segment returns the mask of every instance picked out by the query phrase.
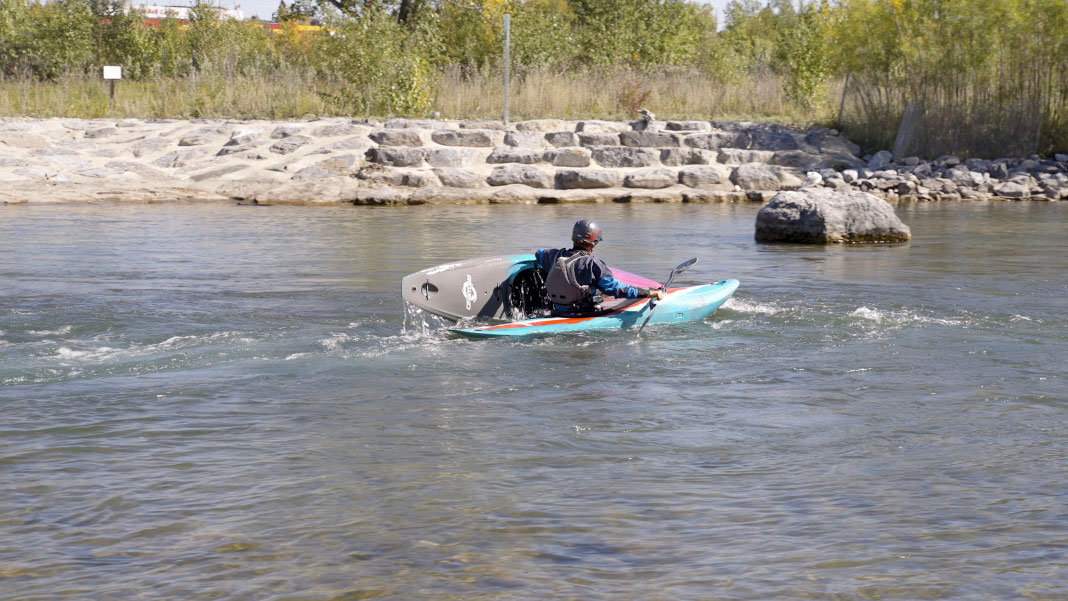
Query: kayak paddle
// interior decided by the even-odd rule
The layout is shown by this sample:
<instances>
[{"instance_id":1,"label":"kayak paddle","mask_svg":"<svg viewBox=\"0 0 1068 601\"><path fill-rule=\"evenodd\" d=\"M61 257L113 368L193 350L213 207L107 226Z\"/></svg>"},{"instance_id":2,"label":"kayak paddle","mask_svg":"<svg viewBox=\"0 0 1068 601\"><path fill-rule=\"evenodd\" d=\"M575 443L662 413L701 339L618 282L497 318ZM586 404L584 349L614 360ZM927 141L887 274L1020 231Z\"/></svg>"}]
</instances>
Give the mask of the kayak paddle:
<instances>
[{"instance_id":1,"label":"kayak paddle","mask_svg":"<svg viewBox=\"0 0 1068 601\"><path fill-rule=\"evenodd\" d=\"M680 264L675 268L674 268L666 282L662 288L666 294L668 288L674 277L695 264L698 260L698 258L694 257ZM639 334L648 322L656 305L656 300L651 298L649 305L649 310L645 319L639 328L638 332Z\"/></svg>"}]
</instances>

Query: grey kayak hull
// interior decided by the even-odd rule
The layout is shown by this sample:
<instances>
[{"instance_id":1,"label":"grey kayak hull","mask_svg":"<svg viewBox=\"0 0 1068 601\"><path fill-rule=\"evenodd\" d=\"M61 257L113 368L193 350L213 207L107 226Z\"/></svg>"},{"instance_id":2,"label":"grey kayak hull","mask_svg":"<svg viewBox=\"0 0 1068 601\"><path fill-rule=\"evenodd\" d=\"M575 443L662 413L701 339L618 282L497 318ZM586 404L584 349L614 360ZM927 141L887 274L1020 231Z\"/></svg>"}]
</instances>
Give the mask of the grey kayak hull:
<instances>
[{"instance_id":1,"label":"grey kayak hull","mask_svg":"<svg viewBox=\"0 0 1068 601\"><path fill-rule=\"evenodd\" d=\"M471 319L510 320L517 312L526 310L530 295L540 295L541 271L533 254L478 258L436 266L408 275L402 279L402 296L404 300L430 313L455 321Z\"/></svg>"}]
</instances>

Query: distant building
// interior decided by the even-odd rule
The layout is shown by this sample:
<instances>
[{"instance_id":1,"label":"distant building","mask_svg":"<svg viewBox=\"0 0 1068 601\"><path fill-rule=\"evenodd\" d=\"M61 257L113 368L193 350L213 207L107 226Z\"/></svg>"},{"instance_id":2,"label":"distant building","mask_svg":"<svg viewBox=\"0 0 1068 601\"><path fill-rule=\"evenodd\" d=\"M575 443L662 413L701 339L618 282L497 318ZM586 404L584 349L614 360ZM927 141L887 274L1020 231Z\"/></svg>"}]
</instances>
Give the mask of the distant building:
<instances>
[{"instance_id":1,"label":"distant building","mask_svg":"<svg viewBox=\"0 0 1068 601\"><path fill-rule=\"evenodd\" d=\"M159 19L172 18L180 20L189 20L191 11L190 6L158 5L136 4L128 3L125 8L125 12L136 11L140 13L147 19ZM243 12L240 9L240 4L233 9L229 9L220 7L215 7L218 14L221 18L226 18L238 20L244 20Z\"/></svg>"}]
</instances>

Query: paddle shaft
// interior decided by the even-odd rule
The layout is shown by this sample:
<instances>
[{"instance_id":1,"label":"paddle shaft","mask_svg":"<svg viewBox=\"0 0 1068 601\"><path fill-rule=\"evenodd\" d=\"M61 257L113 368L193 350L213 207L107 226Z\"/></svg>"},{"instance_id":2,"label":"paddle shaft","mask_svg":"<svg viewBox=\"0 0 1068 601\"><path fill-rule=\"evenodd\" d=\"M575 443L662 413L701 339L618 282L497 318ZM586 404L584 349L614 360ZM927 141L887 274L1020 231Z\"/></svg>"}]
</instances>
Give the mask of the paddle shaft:
<instances>
[{"instance_id":1,"label":"paddle shaft","mask_svg":"<svg viewBox=\"0 0 1068 601\"><path fill-rule=\"evenodd\" d=\"M696 263L698 259L694 257L682 263L673 269L663 288L664 293L666 294L669 286L675 276L684 271ZM651 297L649 305L649 310L646 317L638 331L639 334L648 322L656 306L656 300Z\"/></svg>"}]
</instances>

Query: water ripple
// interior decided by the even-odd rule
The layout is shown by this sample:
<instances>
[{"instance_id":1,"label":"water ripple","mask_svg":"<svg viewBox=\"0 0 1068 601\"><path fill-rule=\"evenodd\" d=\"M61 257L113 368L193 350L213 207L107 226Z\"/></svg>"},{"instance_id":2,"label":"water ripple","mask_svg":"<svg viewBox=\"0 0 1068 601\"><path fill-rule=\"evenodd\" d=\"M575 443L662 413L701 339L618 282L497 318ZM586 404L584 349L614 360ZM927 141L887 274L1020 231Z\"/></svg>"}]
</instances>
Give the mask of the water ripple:
<instances>
[{"instance_id":1,"label":"water ripple","mask_svg":"<svg viewBox=\"0 0 1068 601\"><path fill-rule=\"evenodd\" d=\"M584 206L580 210L626 240L664 234L656 249L604 244L608 262L651 274L696 253L706 258L685 275L701 282L737 276L743 288L708 321L676 327L485 343L448 336L443 320L404 306L396 289L401 276L430 265L501 252L500 227L514 225L508 244L527 250L569 231L577 207L407 207L388 212L277 207L252 213L241 207L35 207L0 220L0 253L25 258L0 273L0 595L22 600L177 598L193 600L400 599L954 599L1061 598L1066 564L1065 469L1064 273L1054 260L1063 208L1017 204L898 208L918 236L910 245L816 248L753 243L754 207ZM982 259L993 246L1020 259L999 267Z\"/></svg>"}]
</instances>

